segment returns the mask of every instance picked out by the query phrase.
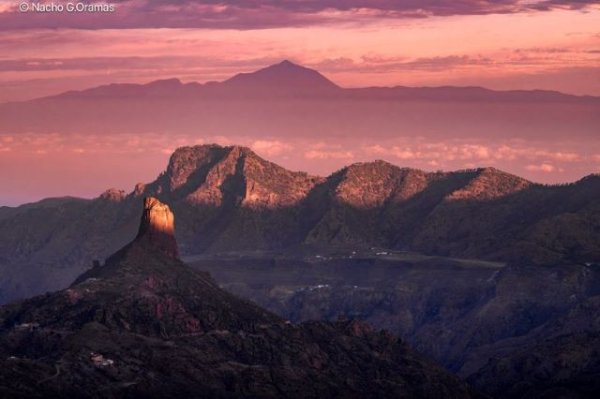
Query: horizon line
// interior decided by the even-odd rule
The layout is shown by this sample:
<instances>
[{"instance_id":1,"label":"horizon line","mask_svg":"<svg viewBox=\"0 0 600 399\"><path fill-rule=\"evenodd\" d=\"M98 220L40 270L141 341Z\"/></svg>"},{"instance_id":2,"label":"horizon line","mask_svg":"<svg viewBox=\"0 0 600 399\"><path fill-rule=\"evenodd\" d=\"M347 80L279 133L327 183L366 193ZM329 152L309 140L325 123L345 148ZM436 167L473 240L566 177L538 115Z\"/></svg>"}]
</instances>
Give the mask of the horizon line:
<instances>
[{"instance_id":1,"label":"horizon line","mask_svg":"<svg viewBox=\"0 0 600 399\"><path fill-rule=\"evenodd\" d=\"M481 85L433 85L413 86L400 84L388 86L380 86L374 85L368 86L341 86L333 80L326 76L318 70L289 60L285 57L282 61L264 66L255 70L238 72L222 80L210 80L202 81L194 80L186 81L176 76L169 78L158 79L142 82L144 83L124 82L116 82L86 87L81 89L61 91L56 93L38 97L34 97L23 100L2 102L0 105L25 103L31 101L54 98L62 95L80 93L96 89L122 85L141 87L161 82L177 81L181 86L190 85L194 85L205 86L209 84L222 84L240 75L249 75L274 67L284 64L315 72L335 86L331 90L389 89L398 89L402 88L411 89L479 89L494 93L538 93L557 94L582 99L600 99L600 95L588 94L575 94L557 90L540 88L530 89L494 89Z\"/></svg>"}]
</instances>

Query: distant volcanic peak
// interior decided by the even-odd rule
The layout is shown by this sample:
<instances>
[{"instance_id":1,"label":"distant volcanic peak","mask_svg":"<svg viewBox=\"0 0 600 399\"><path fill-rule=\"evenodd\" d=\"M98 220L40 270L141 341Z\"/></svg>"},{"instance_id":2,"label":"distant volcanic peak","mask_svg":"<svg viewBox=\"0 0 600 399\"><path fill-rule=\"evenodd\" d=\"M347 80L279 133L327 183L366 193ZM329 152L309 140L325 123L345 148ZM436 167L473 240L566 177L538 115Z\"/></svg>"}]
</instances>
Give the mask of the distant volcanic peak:
<instances>
[{"instance_id":1,"label":"distant volcanic peak","mask_svg":"<svg viewBox=\"0 0 600 399\"><path fill-rule=\"evenodd\" d=\"M179 256L177 245L174 234L175 230L174 216L168 205L164 204L154 197L146 197L144 200L144 209L138 234L134 242L141 242L149 245L173 258L178 258Z\"/></svg>"},{"instance_id":2,"label":"distant volcanic peak","mask_svg":"<svg viewBox=\"0 0 600 399\"><path fill-rule=\"evenodd\" d=\"M287 60L285 60L277 64L272 65L254 72L248 73L240 73L225 81L224 84L231 86L250 87L289 88L303 89L307 90L322 89L336 89L340 87L315 70L298 65Z\"/></svg>"}]
</instances>

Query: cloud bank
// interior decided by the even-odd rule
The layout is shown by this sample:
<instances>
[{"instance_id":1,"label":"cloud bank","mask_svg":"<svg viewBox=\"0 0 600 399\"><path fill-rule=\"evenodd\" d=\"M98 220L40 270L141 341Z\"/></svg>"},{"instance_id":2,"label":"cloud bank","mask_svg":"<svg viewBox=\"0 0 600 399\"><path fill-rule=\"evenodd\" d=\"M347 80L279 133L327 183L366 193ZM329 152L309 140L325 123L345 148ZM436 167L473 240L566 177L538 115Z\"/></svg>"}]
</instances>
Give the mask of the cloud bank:
<instances>
[{"instance_id":1,"label":"cloud bank","mask_svg":"<svg viewBox=\"0 0 600 399\"><path fill-rule=\"evenodd\" d=\"M588 0L383 0L188 0L184 1L166 0L129 0L113 1L116 11L109 13L55 13L19 12L19 2L11 1L0 1L0 29L61 28L97 29L186 28L237 29L245 30L355 22L381 18L424 18L440 16L502 14L542 12L559 9L584 10L598 5L598 1ZM54 1L54 3L68 3L65 1ZM92 0L84 3L97 3ZM38 3L50 3L45 0Z\"/></svg>"}]
</instances>

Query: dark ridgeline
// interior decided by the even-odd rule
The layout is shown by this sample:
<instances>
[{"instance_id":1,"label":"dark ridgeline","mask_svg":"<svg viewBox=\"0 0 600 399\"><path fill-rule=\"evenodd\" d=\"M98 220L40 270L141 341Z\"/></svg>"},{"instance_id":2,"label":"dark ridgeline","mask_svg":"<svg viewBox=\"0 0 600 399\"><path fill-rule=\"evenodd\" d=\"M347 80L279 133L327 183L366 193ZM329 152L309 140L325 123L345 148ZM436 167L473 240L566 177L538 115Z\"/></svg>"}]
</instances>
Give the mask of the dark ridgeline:
<instances>
[{"instance_id":1,"label":"dark ridgeline","mask_svg":"<svg viewBox=\"0 0 600 399\"><path fill-rule=\"evenodd\" d=\"M377 247L415 251L431 255L491 260L520 265L593 264L600 261L600 241L596 238L600 225L600 175L591 175L569 185L547 186L536 184L493 168L431 173L397 166L381 161L351 165L325 178L287 170L258 156L248 148L204 145L179 148L171 157L166 171L150 184L138 184L130 194L112 189L93 200L67 198L49 199L15 208L0 208L0 265L5 276L0 291L0 302L62 288L98 259L103 259L135 237L140 216L139 197L154 196L169 203L178 215L177 237L182 255L250 250L280 250L290 252L312 248L316 251Z\"/></svg>"},{"instance_id":2,"label":"dark ridgeline","mask_svg":"<svg viewBox=\"0 0 600 399\"><path fill-rule=\"evenodd\" d=\"M154 198L146 198L144 213L137 238L108 258L105 264L89 270L67 289L0 307L0 396L20 398L51 397L199 397L236 397L451 398L477 397L466 384L415 353L397 338L386 332L375 330L359 321L313 322L294 325L251 303L241 300L219 288L208 274L193 271L178 259L173 233L173 216L168 207Z\"/></svg>"}]
</instances>

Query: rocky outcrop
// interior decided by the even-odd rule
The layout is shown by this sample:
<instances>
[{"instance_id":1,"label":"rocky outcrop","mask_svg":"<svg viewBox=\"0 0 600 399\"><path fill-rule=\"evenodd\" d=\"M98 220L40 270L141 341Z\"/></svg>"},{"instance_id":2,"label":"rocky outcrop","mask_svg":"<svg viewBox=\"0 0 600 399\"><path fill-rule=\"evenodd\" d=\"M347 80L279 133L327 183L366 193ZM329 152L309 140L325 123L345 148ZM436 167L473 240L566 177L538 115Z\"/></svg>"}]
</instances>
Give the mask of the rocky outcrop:
<instances>
[{"instance_id":1,"label":"rocky outcrop","mask_svg":"<svg viewBox=\"0 0 600 399\"><path fill-rule=\"evenodd\" d=\"M174 216L168 205L162 203L157 199L153 197L148 197L144 199L144 208L136 241L141 242L145 242L149 245L157 249L174 258L178 258L179 256L177 245L175 238L175 227Z\"/></svg>"},{"instance_id":2,"label":"rocky outcrop","mask_svg":"<svg viewBox=\"0 0 600 399\"><path fill-rule=\"evenodd\" d=\"M102 193L99 198L104 200L118 202L126 198L127 195L125 191L114 188L111 188Z\"/></svg>"},{"instance_id":3,"label":"rocky outcrop","mask_svg":"<svg viewBox=\"0 0 600 399\"><path fill-rule=\"evenodd\" d=\"M317 398L325 397L398 398L468 398L479 397L465 383L414 352L395 336L383 331L376 331L358 320L333 323L315 322L294 325L251 303L240 299L219 288L208 274L193 271L164 248L162 239L156 240L152 234L172 231L173 219L168 207L151 197L144 200L144 213L138 237L105 261L80 277L66 290L37 297L0 308L0 395L4 397L34 398L39 397L219 397L237 398L248 397Z\"/></svg>"}]
</instances>

